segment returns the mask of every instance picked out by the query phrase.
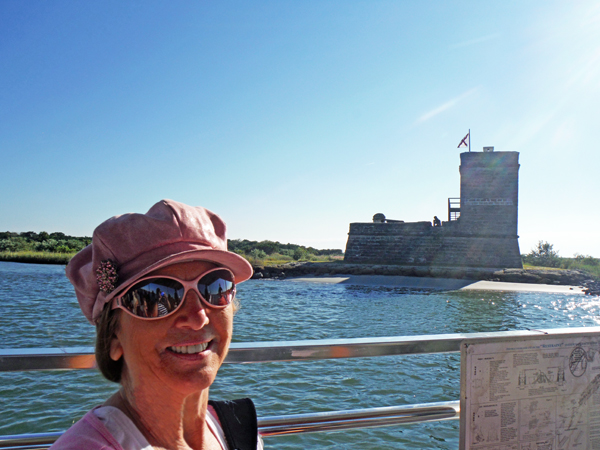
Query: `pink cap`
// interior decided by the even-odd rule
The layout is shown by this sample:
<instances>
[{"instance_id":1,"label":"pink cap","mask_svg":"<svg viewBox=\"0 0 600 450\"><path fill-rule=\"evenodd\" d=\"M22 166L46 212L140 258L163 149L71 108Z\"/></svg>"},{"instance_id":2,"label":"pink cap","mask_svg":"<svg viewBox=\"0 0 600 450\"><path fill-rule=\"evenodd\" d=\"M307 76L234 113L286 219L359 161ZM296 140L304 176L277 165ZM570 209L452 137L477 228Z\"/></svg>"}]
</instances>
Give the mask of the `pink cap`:
<instances>
[{"instance_id":1,"label":"pink cap","mask_svg":"<svg viewBox=\"0 0 600 450\"><path fill-rule=\"evenodd\" d=\"M178 262L199 260L208 261L227 268L233 272L236 284L251 278L253 271L251 265L242 257L227 250L226 226L219 216L202 207L193 207L170 200L162 200L154 205L146 214L131 213L113 217L100 224L94 231L92 243L75 255L66 267L66 274L75 288L77 299L86 318L93 324L98 320L105 304L144 275L164 266Z\"/></svg>"}]
</instances>

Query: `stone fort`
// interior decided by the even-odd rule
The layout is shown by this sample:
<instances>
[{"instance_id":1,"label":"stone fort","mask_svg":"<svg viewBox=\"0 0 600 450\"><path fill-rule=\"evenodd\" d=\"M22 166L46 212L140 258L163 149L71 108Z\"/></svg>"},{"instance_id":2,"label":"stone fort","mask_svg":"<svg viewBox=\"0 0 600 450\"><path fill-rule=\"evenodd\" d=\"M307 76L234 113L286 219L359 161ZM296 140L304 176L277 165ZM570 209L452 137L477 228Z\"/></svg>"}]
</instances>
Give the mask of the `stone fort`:
<instances>
[{"instance_id":1,"label":"stone fort","mask_svg":"<svg viewBox=\"0 0 600 450\"><path fill-rule=\"evenodd\" d=\"M448 198L448 221L433 221L408 222L386 219L383 214L376 214L370 223L350 223L344 261L352 263L408 265L413 266L449 266L495 268L522 268L517 232L518 220L518 190L519 152L494 152L492 147L486 147L483 152L465 152L460 154L460 198Z\"/></svg>"}]
</instances>

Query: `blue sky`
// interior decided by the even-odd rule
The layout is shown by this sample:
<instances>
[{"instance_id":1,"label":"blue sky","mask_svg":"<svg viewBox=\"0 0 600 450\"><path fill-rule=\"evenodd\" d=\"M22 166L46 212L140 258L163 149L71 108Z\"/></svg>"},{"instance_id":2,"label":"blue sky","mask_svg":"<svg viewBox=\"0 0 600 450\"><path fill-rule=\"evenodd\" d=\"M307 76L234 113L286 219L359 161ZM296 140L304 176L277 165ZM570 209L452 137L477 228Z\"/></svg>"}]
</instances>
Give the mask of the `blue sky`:
<instances>
[{"instance_id":1,"label":"blue sky","mask_svg":"<svg viewBox=\"0 0 600 450\"><path fill-rule=\"evenodd\" d=\"M220 214L228 224L229 237L297 243L322 248L344 248L350 222L367 222L380 211L390 218L413 221L447 217L447 197L459 197L459 142L470 127L473 151L489 145L501 151L520 151L519 233L522 253L528 252L538 240L550 241L563 257L579 253L599 257L600 197L600 5L594 1L463 1L382 1L132 2L22 1L2 0L0 10L0 231L61 231L74 235L91 235L95 226L110 216L132 211L143 212L163 197L206 207Z\"/></svg>"}]
</instances>

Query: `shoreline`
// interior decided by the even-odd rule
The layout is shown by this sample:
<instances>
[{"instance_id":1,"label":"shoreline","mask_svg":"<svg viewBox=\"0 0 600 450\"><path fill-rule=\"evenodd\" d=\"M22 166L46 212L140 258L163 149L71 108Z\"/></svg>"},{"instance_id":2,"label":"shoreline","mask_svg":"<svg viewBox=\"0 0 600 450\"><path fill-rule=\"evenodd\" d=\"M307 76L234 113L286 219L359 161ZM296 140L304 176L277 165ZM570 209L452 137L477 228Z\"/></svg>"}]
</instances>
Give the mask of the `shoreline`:
<instances>
[{"instance_id":1,"label":"shoreline","mask_svg":"<svg viewBox=\"0 0 600 450\"><path fill-rule=\"evenodd\" d=\"M328 284L337 284L390 287L402 288L436 290L469 291L476 291L480 290L491 291L518 292L535 292L585 295L586 293L581 286L538 284L480 280L463 280L448 278L433 278L398 276L372 275L350 275L348 276L310 277L289 277L286 281L297 282L304 282Z\"/></svg>"},{"instance_id":2,"label":"shoreline","mask_svg":"<svg viewBox=\"0 0 600 450\"><path fill-rule=\"evenodd\" d=\"M251 279L287 279L291 281L303 281L325 283L370 285L424 289L457 290L478 290L536 292L552 292L586 294L600 296L600 281L592 279L587 273L578 270L560 269L512 269L456 267L404 266L310 262L294 262L272 266L253 266L254 273ZM32 261L29 257L10 260L0 258L5 262L66 265L66 261Z\"/></svg>"},{"instance_id":3,"label":"shoreline","mask_svg":"<svg viewBox=\"0 0 600 450\"><path fill-rule=\"evenodd\" d=\"M580 270L562 269L518 269L458 267L407 266L362 264L299 262L273 266L254 266L253 279L294 279L303 278L312 280L334 278L344 278L346 284L369 278L376 281L360 281L369 285L395 286L431 289L456 289L474 290L478 289L493 290L517 290L535 292L581 292L592 295L600 295L600 281L594 279L588 274Z\"/></svg>"}]
</instances>

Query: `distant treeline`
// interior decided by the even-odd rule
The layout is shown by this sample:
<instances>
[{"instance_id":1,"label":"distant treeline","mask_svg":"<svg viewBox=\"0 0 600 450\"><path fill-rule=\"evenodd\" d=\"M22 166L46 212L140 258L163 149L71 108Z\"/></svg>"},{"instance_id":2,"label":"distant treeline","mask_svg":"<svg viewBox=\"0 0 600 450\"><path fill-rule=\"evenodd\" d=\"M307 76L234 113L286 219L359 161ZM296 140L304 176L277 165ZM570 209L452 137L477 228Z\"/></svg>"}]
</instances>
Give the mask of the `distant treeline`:
<instances>
[{"instance_id":1,"label":"distant treeline","mask_svg":"<svg viewBox=\"0 0 600 450\"><path fill-rule=\"evenodd\" d=\"M540 240L530 253L521 255L524 264L533 266L555 268L582 270L600 279L600 258L595 258L589 255L576 254L572 257L561 257L558 252L554 248L553 244Z\"/></svg>"},{"instance_id":2,"label":"distant treeline","mask_svg":"<svg viewBox=\"0 0 600 450\"><path fill-rule=\"evenodd\" d=\"M20 253L25 252L34 252L71 254L79 251L91 243L92 237L82 237L68 236L61 232L48 233L44 231L38 233L29 231L20 233L12 232L0 232L0 252ZM306 260L315 257L323 257L342 256L343 252L339 249L317 249L294 244L282 244L278 242L268 241L228 240L228 246L229 250L244 256L256 259L262 259L275 255L296 260Z\"/></svg>"},{"instance_id":3,"label":"distant treeline","mask_svg":"<svg viewBox=\"0 0 600 450\"><path fill-rule=\"evenodd\" d=\"M280 256L296 260L309 260L320 259L327 257L343 256L342 250L338 249L317 249L289 243L285 244L268 240L264 241L234 240L228 240L228 249L243 256L250 257L259 260L267 258Z\"/></svg>"},{"instance_id":4,"label":"distant treeline","mask_svg":"<svg viewBox=\"0 0 600 450\"><path fill-rule=\"evenodd\" d=\"M75 253L91 243L91 237L80 237L68 236L61 232L48 233L44 231L38 233L31 231L19 233L13 232L0 232L0 252L28 252L67 253Z\"/></svg>"}]
</instances>

